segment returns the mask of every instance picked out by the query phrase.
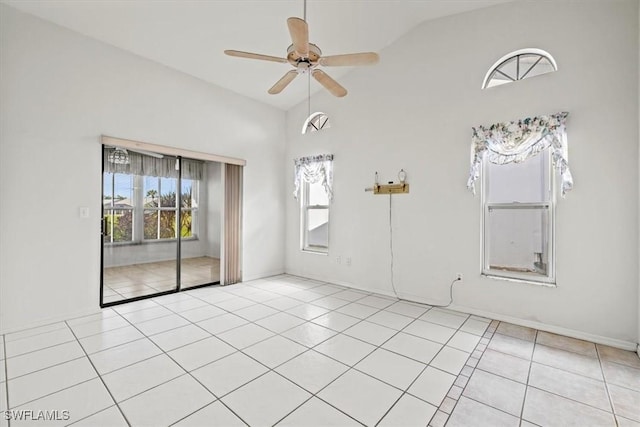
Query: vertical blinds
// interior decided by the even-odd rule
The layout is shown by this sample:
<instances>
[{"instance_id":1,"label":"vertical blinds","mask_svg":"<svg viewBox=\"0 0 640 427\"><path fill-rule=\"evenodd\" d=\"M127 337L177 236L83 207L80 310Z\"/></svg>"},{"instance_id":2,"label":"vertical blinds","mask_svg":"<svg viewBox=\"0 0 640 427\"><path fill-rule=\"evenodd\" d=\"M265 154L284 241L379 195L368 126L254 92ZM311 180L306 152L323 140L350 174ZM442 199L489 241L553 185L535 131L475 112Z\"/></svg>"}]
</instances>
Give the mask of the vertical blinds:
<instances>
[{"instance_id":1,"label":"vertical blinds","mask_svg":"<svg viewBox=\"0 0 640 427\"><path fill-rule=\"evenodd\" d=\"M242 261L241 257L242 251L241 245L242 239L242 196L243 174L243 167L231 164L226 164L225 189L225 211L224 264L224 285L234 284L242 281Z\"/></svg>"}]
</instances>

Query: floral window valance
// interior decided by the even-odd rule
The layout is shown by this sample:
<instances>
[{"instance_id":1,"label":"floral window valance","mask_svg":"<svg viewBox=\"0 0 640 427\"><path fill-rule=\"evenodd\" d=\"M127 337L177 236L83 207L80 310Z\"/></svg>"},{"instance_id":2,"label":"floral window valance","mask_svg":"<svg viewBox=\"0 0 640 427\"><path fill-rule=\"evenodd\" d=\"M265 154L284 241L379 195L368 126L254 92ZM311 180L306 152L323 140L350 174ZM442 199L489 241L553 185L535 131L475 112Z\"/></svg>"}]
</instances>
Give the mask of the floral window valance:
<instances>
[{"instance_id":1,"label":"floral window valance","mask_svg":"<svg viewBox=\"0 0 640 427\"><path fill-rule=\"evenodd\" d=\"M333 178L333 167L332 163L333 159L333 154L325 154L298 158L294 160L295 170L294 184L295 184L294 196L297 200L300 191L300 187L303 181L313 184L317 183L321 183L329 199L332 200L333 196L332 184Z\"/></svg>"},{"instance_id":2,"label":"floral window valance","mask_svg":"<svg viewBox=\"0 0 640 427\"><path fill-rule=\"evenodd\" d=\"M555 114L523 119L518 121L506 122L494 124L488 127L480 126L473 128L471 151L471 166L467 186L475 195L475 182L479 178L482 161L485 157L494 164L520 163L538 154L546 148L550 148L554 166L561 177L561 189L563 198L573 185L573 179L569 168L565 125L568 112L562 112Z\"/></svg>"}]
</instances>

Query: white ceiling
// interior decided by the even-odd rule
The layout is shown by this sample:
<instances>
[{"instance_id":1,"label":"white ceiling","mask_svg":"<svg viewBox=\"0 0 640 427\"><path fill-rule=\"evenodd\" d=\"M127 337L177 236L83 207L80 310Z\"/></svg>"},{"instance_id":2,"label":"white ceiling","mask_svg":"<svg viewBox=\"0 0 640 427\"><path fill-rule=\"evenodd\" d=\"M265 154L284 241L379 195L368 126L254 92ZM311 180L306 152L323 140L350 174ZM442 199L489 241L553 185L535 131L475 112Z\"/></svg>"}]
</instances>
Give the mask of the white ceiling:
<instances>
[{"instance_id":1,"label":"white ceiling","mask_svg":"<svg viewBox=\"0 0 640 427\"><path fill-rule=\"evenodd\" d=\"M307 79L299 77L279 95L269 95L267 91L283 74L291 69L290 65L228 57L222 53L227 48L284 57L291 42L285 20L291 16L303 17L303 0L2 0L3 3L57 24L262 102L287 110L307 98ZM307 19L310 29L310 41L318 45L326 55L366 51L378 52L424 21L505 2L510 0L309 0L307 6ZM350 71L350 67L328 67L324 70L336 79ZM322 88L312 80L312 93Z\"/></svg>"}]
</instances>

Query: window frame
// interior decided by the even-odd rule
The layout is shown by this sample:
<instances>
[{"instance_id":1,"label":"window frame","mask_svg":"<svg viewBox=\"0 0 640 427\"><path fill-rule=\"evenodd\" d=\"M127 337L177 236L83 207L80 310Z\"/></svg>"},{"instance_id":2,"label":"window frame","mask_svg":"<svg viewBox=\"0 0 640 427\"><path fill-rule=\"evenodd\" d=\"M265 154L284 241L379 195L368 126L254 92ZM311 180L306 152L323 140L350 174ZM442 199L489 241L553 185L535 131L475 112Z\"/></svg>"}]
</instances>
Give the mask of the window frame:
<instances>
[{"instance_id":1,"label":"window frame","mask_svg":"<svg viewBox=\"0 0 640 427\"><path fill-rule=\"evenodd\" d=\"M329 204L323 205L309 205L310 183L304 179L302 185L301 210L301 226L300 239L301 251L306 252L324 255L328 255L330 246L329 242L330 216L330 209ZM327 246L309 245L308 242L308 219L310 210L327 210Z\"/></svg>"},{"instance_id":2,"label":"window frame","mask_svg":"<svg viewBox=\"0 0 640 427\"><path fill-rule=\"evenodd\" d=\"M534 76L546 74L553 72L558 71L557 63L551 54L541 49L535 48L525 48L508 53L496 61L489 69L485 75L482 85L483 90L522 80L527 78L534 77L528 75L537 65L542 59L546 59L554 70L545 73L534 75ZM521 56L539 56L538 60L526 71L521 76L519 72L519 61ZM501 71L502 66L514 59L514 57L517 62L518 71L515 79ZM501 74L512 81L494 85L489 85L496 73Z\"/></svg>"},{"instance_id":3,"label":"window frame","mask_svg":"<svg viewBox=\"0 0 640 427\"><path fill-rule=\"evenodd\" d=\"M481 276L490 278L552 287L556 287L556 249L555 244L556 228L555 209L557 192L556 187L556 176L551 151L548 147L537 155L545 156L548 183L548 201L532 202L526 202L497 203L487 201L489 181L489 162L487 158L483 158L481 178L481 236L480 240L481 252L480 256L481 268ZM492 209L540 209L547 209L548 228L547 226L548 254L547 259L548 263L547 275L534 275L529 273L513 271L493 269L489 266L490 256L489 222L488 217Z\"/></svg>"}]
</instances>

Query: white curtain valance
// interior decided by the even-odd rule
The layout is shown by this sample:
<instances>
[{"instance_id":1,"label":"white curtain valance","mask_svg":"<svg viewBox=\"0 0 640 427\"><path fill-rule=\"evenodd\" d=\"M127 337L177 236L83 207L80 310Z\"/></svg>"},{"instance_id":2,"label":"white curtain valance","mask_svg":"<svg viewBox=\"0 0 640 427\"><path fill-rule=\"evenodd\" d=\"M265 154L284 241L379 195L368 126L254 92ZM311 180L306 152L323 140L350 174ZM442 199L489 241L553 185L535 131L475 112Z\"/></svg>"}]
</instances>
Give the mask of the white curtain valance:
<instances>
[{"instance_id":1,"label":"white curtain valance","mask_svg":"<svg viewBox=\"0 0 640 427\"><path fill-rule=\"evenodd\" d=\"M115 149L104 147L104 173L116 173L169 178L177 178L180 172L176 168L176 157L170 156L165 156L158 158L127 150L126 155L129 163L121 163L113 162L111 155ZM203 180L203 168L204 162L197 160L182 158L182 179Z\"/></svg>"},{"instance_id":2,"label":"white curtain valance","mask_svg":"<svg viewBox=\"0 0 640 427\"><path fill-rule=\"evenodd\" d=\"M333 159L333 154L326 154L324 155L311 156L298 158L294 160L295 167L294 180L295 189L293 193L295 199L298 199L300 188L303 181L314 184L320 182L323 186L330 201L333 197L332 183L333 179L333 167L332 163Z\"/></svg>"},{"instance_id":3,"label":"white curtain valance","mask_svg":"<svg viewBox=\"0 0 640 427\"><path fill-rule=\"evenodd\" d=\"M475 182L479 178L482 162L485 157L494 164L520 163L538 154L546 148L550 148L554 166L561 177L561 189L563 198L573 185L573 180L568 163L568 153L565 126L568 112L561 112L555 114L523 119L518 121L506 122L494 124L488 127L480 126L473 128L471 151L471 166L467 186L475 195Z\"/></svg>"}]
</instances>

